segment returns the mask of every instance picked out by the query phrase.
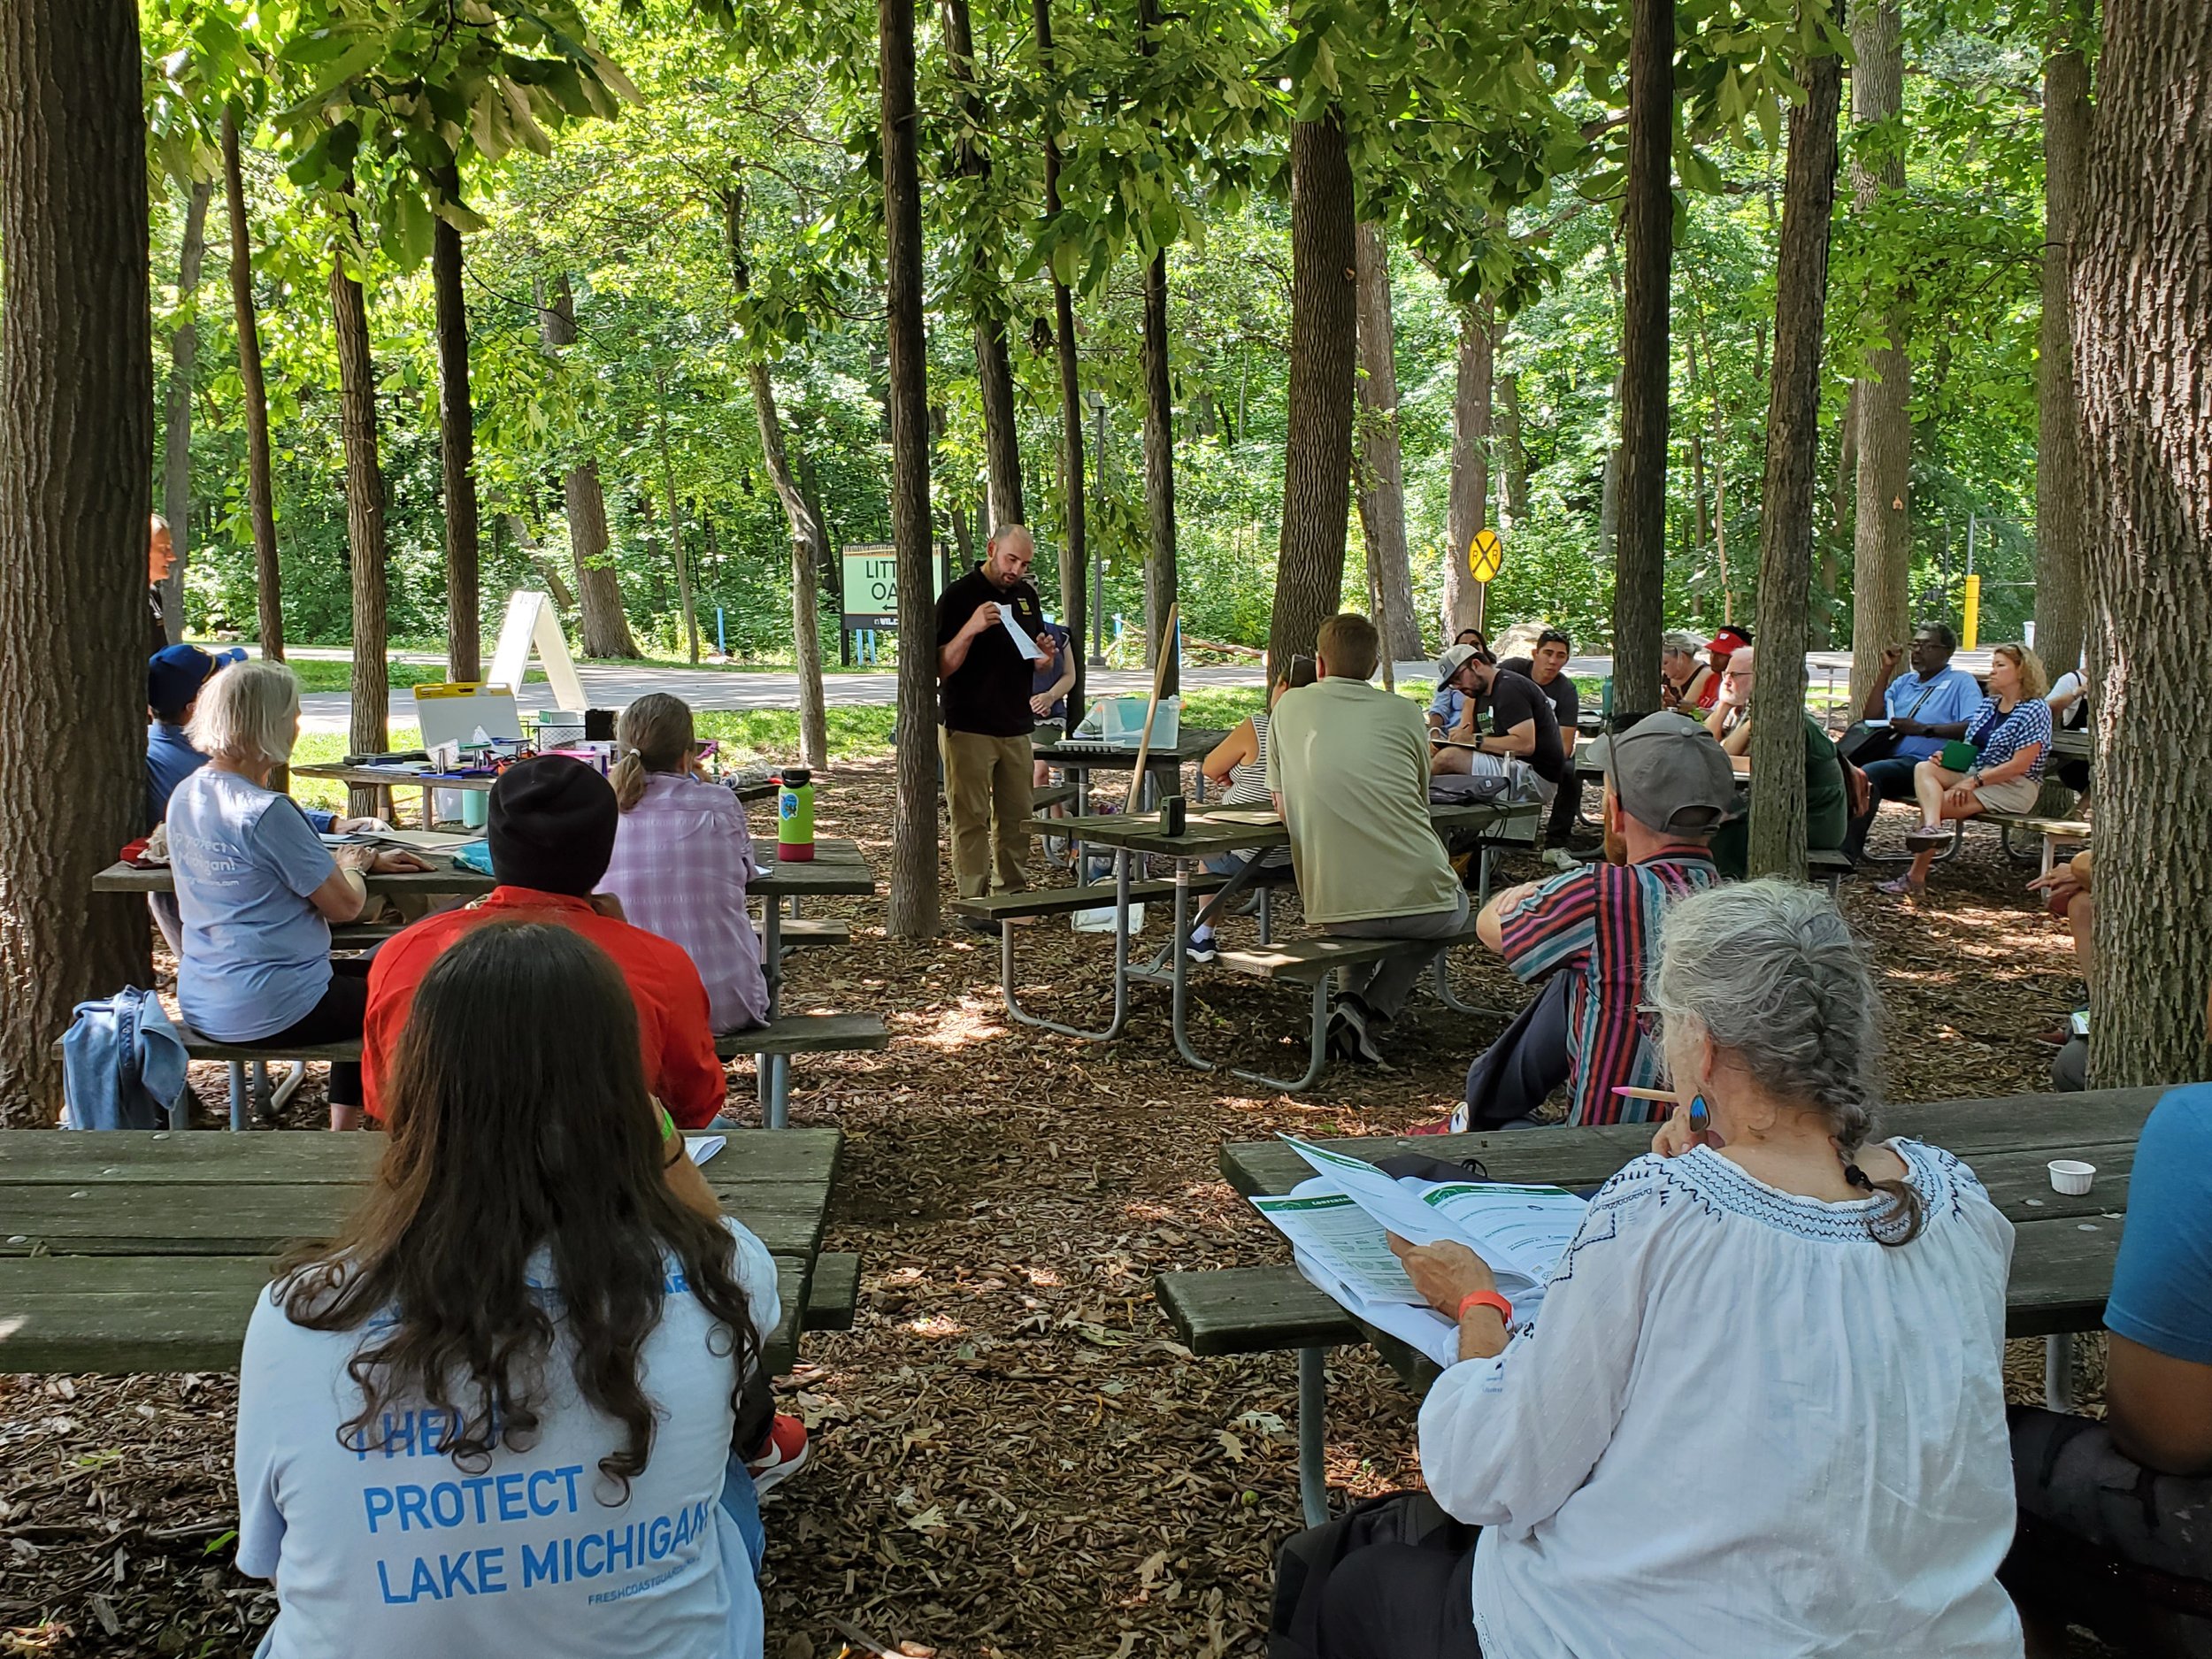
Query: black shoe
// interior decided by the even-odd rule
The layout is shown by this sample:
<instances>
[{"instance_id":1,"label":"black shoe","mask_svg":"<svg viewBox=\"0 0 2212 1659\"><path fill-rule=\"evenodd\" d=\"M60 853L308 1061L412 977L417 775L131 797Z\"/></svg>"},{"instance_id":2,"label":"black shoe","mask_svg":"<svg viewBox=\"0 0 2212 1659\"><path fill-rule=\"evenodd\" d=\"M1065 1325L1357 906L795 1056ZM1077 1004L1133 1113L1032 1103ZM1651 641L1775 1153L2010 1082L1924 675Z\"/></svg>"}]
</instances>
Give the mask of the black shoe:
<instances>
[{"instance_id":1,"label":"black shoe","mask_svg":"<svg viewBox=\"0 0 2212 1659\"><path fill-rule=\"evenodd\" d=\"M1000 925L980 917L964 916L959 918L960 925L967 930L995 941L999 940L1001 933Z\"/></svg>"},{"instance_id":2,"label":"black shoe","mask_svg":"<svg viewBox=\"0 0 2212 1659\"><path fill-rule=\"evenodd\" d=\"M1371 1029L1371 1023L1379 1023L1360 997L1352 993L1340 998L1336 1006L1334 1018L1342 1022L1354 1056L1363 1062L1379 1065L1386 1064L1386 1060Z\"/></svg>"}]
</instances>

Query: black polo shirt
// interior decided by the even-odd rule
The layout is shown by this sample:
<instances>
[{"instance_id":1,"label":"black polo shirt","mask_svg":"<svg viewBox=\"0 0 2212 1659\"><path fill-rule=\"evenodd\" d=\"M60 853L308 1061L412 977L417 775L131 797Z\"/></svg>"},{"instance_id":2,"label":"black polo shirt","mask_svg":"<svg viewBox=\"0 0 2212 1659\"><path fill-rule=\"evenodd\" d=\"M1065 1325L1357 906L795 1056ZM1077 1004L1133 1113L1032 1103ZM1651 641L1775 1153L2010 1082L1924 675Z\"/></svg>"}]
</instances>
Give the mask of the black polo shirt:
<instances>
[{"instance_id":1,"label":"black polo shirt","mask_svg":"<svg viewBox=\"0 0 2212 1659\"><path fill-rule=\"evenodd\" d=\"M995 624L973 638L962 666L940 682L941 723L949 730L997 737L1026 736L1036 725L1030 705L1034 668L1001 626ZM995 603L1011 611L1016 624L1034 641L1042 638L1044 625L1040 599L1034 588L1025 581L1002 591L985 576L979 565L945 590L937 602L937 643L940 649L949 643L983 603Z\"/></svg>"}]
</instances>

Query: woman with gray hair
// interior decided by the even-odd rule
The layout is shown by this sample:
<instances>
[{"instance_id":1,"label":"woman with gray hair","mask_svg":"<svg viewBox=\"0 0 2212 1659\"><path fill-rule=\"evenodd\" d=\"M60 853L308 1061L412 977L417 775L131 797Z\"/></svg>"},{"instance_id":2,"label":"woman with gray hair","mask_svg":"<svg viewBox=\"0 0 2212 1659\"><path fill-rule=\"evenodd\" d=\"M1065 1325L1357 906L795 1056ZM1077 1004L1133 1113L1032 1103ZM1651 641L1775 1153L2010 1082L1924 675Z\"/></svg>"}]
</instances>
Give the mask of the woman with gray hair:
<instances>
[{"instance_id":1,"label":"woman with gray hair","mask_svg":"<svg viewBox=\"0 0 2212 1659\"><path fill-rule=\"evenodd\" d=\"M187 735L210 762L181 781L170 799L165 823L181 932L178 964L178 999L187 1023L204 1038L283 1054L301 1047L360 1039L366 1001L366 962L332 963L330 925L356 920L367 902L365 872L427 868L411 854L353 845L326 849L296 804L268 786L272 772L288 760L298 733L299 684L282 664L249 661L211 677L196 702ZM357 1127L363 1095L357 1063L332 1065L329 1119L333 1129Z\"/></svg>"},{"instance_id":2,"label":"woman with gray hair","mask_svg":"<svg viewBox=\"0 0 2212 1659\"><path fill-rule=\"evenodd\" d=\"M1947 1153L1909 1141L1872 1141L1878 999L1865 956L1827 897L1799 885L1763 881L1692 894L1670 911L1652 995L1678 1108L1652 1148L1604 1185L1551 1276L1536 1319L1517 1325L1485 1263L1462 1245L1396 1246L1417 1289L1458 1326L1458 1355L1423 1403L1419 1445L1428 1492L1392 1523L1355 1511L1367 1545L1333 1553L1293 1545L1299 1563L1331 1563L1319 1586L1298 1586L1312 1640L1275 1651L1348 1659L1515 1655L1515 1659L1914 1653L2000 1659L2022 1653L2022 1628L1995 1575L2014 1525L2001 1367L2011 1230L1971 1173Z\"/></svg>"}]
</instances>

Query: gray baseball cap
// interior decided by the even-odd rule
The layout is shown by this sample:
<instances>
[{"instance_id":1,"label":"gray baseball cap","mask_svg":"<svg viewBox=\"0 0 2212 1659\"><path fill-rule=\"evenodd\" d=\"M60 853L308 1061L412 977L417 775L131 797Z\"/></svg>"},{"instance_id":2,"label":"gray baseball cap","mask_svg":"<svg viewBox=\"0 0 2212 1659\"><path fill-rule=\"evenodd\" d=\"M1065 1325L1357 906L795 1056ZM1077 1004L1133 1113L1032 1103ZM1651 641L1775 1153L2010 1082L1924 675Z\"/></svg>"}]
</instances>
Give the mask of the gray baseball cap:
<instances>
[{"instance_id":1,"label":"gray baseball cap","mask_svg":"<svg viewBox=\"0 0 2212 1659\"><path fill-rule=\"evenodd\" d=\"M1726 752L1701 723L1675 712L1648 714L1631 729L1599 740L1589 747L1589 758L1602 767L1625 811L1647 827L1665 833L1705 834L1732 815L1735 806L1737 781Z\"/></svg>"},{"instance_id":2,"label":"gray baseball cap","mask_svg":"<svg viewBox=\"0 0 2212 1659\"><path fill-rule=\"evenodd\" d=\"M1446 685L1468 663L1480 655L1474 647L1462 643L1452 645L1443 651L1437 661L1435 670L1436 683L1440 686Z\"/></svg>"}]
</instances>

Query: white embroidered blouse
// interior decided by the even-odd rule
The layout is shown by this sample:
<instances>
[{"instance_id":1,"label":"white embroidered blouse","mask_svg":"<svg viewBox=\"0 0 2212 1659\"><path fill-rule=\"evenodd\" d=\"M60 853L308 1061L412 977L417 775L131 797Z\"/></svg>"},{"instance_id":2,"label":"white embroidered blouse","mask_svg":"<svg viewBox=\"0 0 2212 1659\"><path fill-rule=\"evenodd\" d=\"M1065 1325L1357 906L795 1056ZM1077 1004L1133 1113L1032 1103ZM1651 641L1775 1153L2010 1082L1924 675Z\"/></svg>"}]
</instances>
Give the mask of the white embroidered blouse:
<instances>
[{"instance_id":1,"label":"white embroidered blouse","mask_svg":"<svg viewBox=\"0 0 2212 1659\"><path fill-rule=\"evenodd\" d=\"M1608 1181L1553 1275L1540 1317L1498 1356L1451 1366L1420 1410L1421 1463L1432 1494L1454 1517L1485 1527L1477 1552L1472 1612L1486 1659L1710 1659L1711 1655L1945 1655L1950 1659L1996 1659L2023 1653L2021 1626L1995 1576L2016 1517L2001 1367L2012 1230L1969 1169L1942 1149L1895 1141L1928 1213L1921 1236L1895 1248L1874 1241L1867 1227L1887 1197L1834 1204L1779 1192L1707 1148L1671 1160L1643 1157Z\"/></svg>"}]
</instances>

